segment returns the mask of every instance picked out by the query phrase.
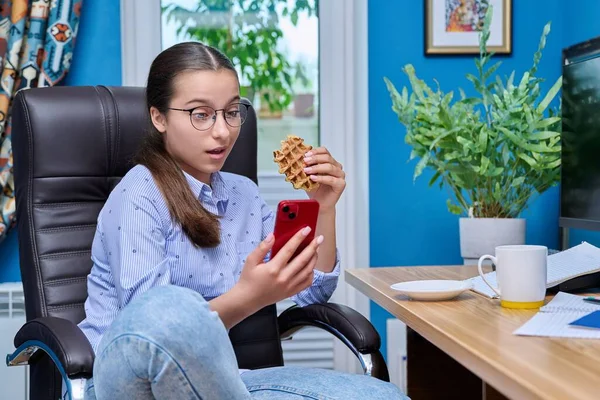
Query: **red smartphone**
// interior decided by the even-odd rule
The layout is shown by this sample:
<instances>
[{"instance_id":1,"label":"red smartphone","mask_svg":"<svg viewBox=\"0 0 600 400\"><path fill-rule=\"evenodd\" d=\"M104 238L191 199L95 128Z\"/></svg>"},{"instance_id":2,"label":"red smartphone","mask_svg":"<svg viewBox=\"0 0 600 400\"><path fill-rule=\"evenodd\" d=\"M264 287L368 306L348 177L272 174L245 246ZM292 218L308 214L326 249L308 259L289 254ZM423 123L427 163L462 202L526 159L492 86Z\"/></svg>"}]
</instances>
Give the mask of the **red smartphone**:
<instances>
[{"instance_id":1,"label":"red smartphone","mask_svg":"<svg viewBox=\"0 0 600 400\"><path fill-rule=\"evenodd\" d=\"M280 249L300 230L307 226L311 227L311 231L309 234L298 247L292 258L298 255L314 239L318 216L319 208L319 203L315 200L307 199L305 200L284 200L279 203L277 208L274 232L275 241L271 251L271 259L275 256Z\"/></svg>"}]
</instances>

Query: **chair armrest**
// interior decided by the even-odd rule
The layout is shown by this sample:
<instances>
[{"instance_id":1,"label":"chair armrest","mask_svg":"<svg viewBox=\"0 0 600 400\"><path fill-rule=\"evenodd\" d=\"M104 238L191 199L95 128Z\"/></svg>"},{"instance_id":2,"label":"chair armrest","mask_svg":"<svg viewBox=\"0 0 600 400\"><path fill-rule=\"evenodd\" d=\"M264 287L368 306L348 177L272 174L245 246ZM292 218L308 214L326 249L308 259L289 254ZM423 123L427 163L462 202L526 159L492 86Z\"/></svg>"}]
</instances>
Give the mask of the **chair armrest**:
<instances>
[{"instance_id":1,"label":"chair armrest","mask_svg":"<svg viewBox=\"0 0 600 400\"><path fill-rule=\"evenodd\" d=\"M359 359L365 373L385 381L389 381L389 376L386 364L380 352L381 339L378 333L370 322L362 315L350 307L334 303L327 303L323 304L314 304L303 307L293 306L282 312L278 318L278 322L281 339L285 340L301 329L311 326L326 330L344 343Z\"/></svg>"},{"instance_id":2,"label":"chair armrest","mask_svg":"<svg viewBox=\"0 0 600 400\"><path fill-rule=\"evenodd\" d=\"M368 320L362 315L350 307L334 303L326 303L324 304L314 304L303 307L293 306L282 312L278 319L281 337L285 339L304 327L311 326L315 326L327 330L331 333L336 336L342 335L345 340L350 342L360 353L365 354L374 352L380 350L381 340L379 334Z\"/></svg>"},{"instance_id":3,"label":"chair armrest","mask_svg":"<svg viewBox=\"0 0 600 400\"><path fill-rule=\"evenodd\" d=\"M53 360L63 375L73 378L92 378L94 358L94 352L89 342L83 333L75 324L68 320L55 317L42 317L26 322L17 333L14 339L14 344L17 349L13 354L7 356L7 364L12 365L27 364L35 352L41 350L47 353Z\"/></svg>"}]
</instances>

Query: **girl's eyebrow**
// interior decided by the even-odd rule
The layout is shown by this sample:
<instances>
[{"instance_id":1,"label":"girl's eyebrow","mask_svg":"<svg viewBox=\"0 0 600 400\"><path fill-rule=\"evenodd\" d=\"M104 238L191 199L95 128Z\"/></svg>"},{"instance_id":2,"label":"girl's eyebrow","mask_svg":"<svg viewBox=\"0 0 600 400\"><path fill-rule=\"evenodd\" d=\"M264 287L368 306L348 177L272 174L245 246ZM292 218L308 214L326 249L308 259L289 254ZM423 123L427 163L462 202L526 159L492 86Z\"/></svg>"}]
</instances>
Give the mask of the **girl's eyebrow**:
<instances>
[{"instance_id":1,"label":"girl's eyebrow","mask_svg":"<svg viewBox=\"0 0 600 400\"><path fill-rule=\"evenodd\" d=\"M199 103L211 106L213 105L212 102L204 99L198 98L194 99L193 99L185 103L185 106L190 105L195 103ZM233 96L230 100L225 103L228 104L229 104L237 100L240 100L240 96L238 95Z\"/></svg>"}]
</instances>

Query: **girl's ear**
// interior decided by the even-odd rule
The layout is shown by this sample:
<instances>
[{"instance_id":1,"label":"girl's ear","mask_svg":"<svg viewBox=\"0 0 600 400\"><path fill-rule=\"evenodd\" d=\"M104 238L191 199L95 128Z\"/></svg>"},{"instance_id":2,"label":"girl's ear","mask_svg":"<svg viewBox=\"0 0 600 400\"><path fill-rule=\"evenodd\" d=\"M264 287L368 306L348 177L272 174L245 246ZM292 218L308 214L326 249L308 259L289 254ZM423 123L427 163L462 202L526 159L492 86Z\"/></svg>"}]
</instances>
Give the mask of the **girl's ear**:
<instances>
[{"instance_id":1,"label":"girl's ear","mask_svg":"<svg viewBox=\"0 0 600 400\"><path fill-rule=\"evenodd\" d=\"M166 131L166 117L155 107L151 107L150 110L150 114L152 122L156 129L161 133L167 132Z\"/></svg>"}]
</instances>

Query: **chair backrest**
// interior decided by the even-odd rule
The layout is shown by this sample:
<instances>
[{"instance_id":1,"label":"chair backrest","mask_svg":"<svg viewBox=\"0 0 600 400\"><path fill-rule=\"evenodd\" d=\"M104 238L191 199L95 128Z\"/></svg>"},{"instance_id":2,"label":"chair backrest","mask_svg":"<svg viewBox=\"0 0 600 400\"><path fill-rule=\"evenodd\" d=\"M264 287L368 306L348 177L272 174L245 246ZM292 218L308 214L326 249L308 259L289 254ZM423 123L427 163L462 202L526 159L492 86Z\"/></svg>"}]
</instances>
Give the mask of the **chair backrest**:
<instances>
[{"instance_id":1,"label":"chair backrest","mask_svg":"<svg viewBox=\"0 0 600 400\"><path fill-rule=\"evenodd\" d=\"M86 278L92 266L90 252L98 214L113 188L133 165L132 157L136 152L148 126L144 89L135 87L99 87L59 87L30 89L19 92L13 103L12 130L17 225L19 241L20 266L24 288L27 320L47 316L61 317L78 324L84 317L84 305L87 295ZM257 125L255 113L251 107L248 118L223 170L247 176L257 182ZM269 341L278 336L274 306L257 314L263 332L270 332ZM231 334L242 342L247 342L243 337L248 329L241 324ZM275 363L282 359L280 354L275 357ZM271 352L276 350L271 342L269 348ZM251 332L258 327L253 324Z\"/></svg>"}]
</instances>

